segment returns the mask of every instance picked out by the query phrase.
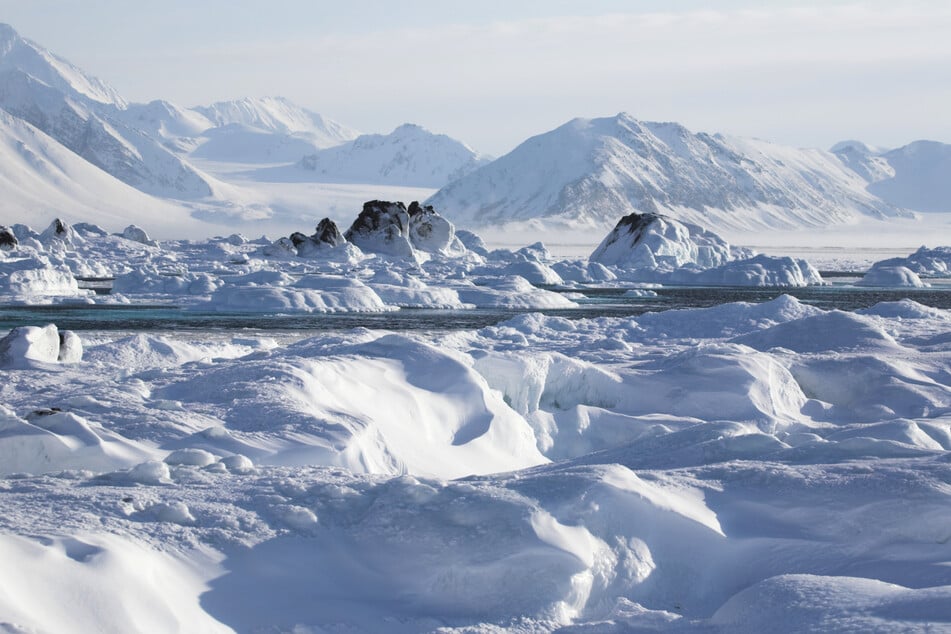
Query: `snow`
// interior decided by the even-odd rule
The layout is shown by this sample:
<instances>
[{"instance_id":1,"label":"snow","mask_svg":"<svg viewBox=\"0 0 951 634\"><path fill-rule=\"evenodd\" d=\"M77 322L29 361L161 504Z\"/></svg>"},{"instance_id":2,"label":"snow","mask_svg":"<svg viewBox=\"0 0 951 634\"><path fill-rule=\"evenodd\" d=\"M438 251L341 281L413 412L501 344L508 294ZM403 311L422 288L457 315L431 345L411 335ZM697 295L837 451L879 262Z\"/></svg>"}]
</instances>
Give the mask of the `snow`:
<instances>
[{"instance_id":1,"label":"snow","mask_svg":"<svg viewBox=\"0 0 951 634\"><path fill-rule=\"evenodd\" d=\"M930 183L942 149L918 143L890 153L849 141L828 153L688 132L677 124L641 123L628 116L571 122L447 187L455 203L432 207L388 201L426 198L432 188L279 182L298 148L338 145L337 155L402 158L389 174L445 176L455 154L425 150L456 144L408 126L387 138L361 137L282 98L248 99L188 110L163 101L131 106L106 86L0 25L0 74L5 104L55 114L51 137L17 116L0 111L0 149L4 166L0 298L9 329L0 339L0 627L5 632L700 632L947 631L951 625L951 311L917 302L947 301L951 246L907 247L912 236L943 237L948 223L939 213L908 221L872 219L899 213L865 189L892 179L895 196ZM906 297L849 312L764 290L742 296L776 299L651 312L587 312L609 293L612 301L663 306L668 285L802 286L823 283L814 266L794 253L823 243L837 269L878 259L862 282L836 280L817 292ZM85 129L94 143L85 156L131 180L189 195L191 173L214 191L209 196L168 203L131 188L58 143ZM512 248L491 248L473 232L457 231L452 218L510 213L512 201L527 203L514 214L532 234L500 230ZM654 216L623 221L591 258L564 259L535 232L553 218L570 226L568 246L589 254L620 214L639 209ZM153 329L94 320L116 309L148 315ZM492 325L469 330L451 324L474 313ZM114 279L109 294L81 288L90 278ZM748 232L778 225L813 227L802 233ZM723 220L733 224L729 242L708 227ZM244 238L263 226L286 237ZM424 328L399 330L414 310ZM208 239L206 219L228 219ZM355 313L374 328L346 328ZM769 246L768 256L729 243ZM859 245L858 261L835 249ZM423 149L405 154L394 137ZM61 322L80 314L84 330ZM182 329L161 322L172 313Z\"/></svg>"},{"instance_id":2,"label":"snow","mask_svg":"<svg viewBox=\"0 0 951 634\"><path fill-rule=\"evenodd\" d=\"M279 97L261 97L219 102L206 107L197 107L193 110L202 115L219 128L236 124L241 126L284 134L297 133L306 138L316 147L323 148L340 144L356 137L357 133L346 126L300 107L286 99Z\"/></svg>"},{"instance_id":3,"label":"snow","mask_svg":"<svg viewBox=\"0 0 951 634\"><path fill-rule=\"evenodd\" d=\"M927 213L946 212L951 210L948 200L951 190L945 177L951 167L951 145L932 141L920 140L892 150L878 149L854 143L839 144L832 150L868 182L867 191L896 206Z\"/></svg>"},{"instance_id":4,"label":"snow","mask_svg":"<svg viewBox=\"0 0 951 634\"><path fill-rule=\"evenodd\" d=\"M0 615L27 631L123 631L145 623L189 630L380 631L710 631L833 631L947 627L947 544L951 395L946 334L951 314L906 300L855 313L824 310L785 296L769 302L580 320L529 314L477 331L406 335L361 329L320 333L280 345L227 334L212 345L202 333L180 333L165 342L151 336L90 335L80 364L0 368L4 509L0 547L18 577L0 575L5 590ZM286 277L260 274L246 280L279 289ZM149 591L148 607L125 594ZM40 396L53 410L32 413Z\"/></svg>"},{"instance_id":5,"label":"snow","mask_svg":"<svg viewBox=\"0 0 951 634\"><path fill-rule=\"evenodd\" d=\"M403 124L387 135L362 135L344 144L303 156L297 166L303 173L299 177L320 181L339 183L356 182L372 184L394 184L438 188L471 172L488 161L463 143L442 134L434 134L417 125Z\"/></svg>"},{"instance_id":6,"label":"snow","mask_svg":"<svg viewBox=\"0 0 951 634\"><path fill-rule=\"evenodd\" d=\"M861 286L884 287L899 287L922 288L926 286L915 272L904 266L875 266L869 270L857 284Z\"/></svg>"}]
</instances>

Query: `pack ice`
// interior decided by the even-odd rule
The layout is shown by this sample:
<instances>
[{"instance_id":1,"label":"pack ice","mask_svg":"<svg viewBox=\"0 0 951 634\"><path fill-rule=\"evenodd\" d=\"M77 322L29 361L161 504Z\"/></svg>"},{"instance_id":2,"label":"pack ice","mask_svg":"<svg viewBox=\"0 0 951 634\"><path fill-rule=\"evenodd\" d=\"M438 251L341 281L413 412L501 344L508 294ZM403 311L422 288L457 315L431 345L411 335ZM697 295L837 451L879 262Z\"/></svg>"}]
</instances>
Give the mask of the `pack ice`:
<instances>
[{"instance_id":1,"label":"pack ice","mask_svg":"<svg viewBox=\"0 0 951 634\"><path fill-rule=\"evenodd\" d=\"M0 232L0 272L6 305L75 302L147 304L255 314L409 310L413 308L512 309L520 314L479 330L397 332L385 329L315 330L276 335L229 331L68 331L51 324L22 325L0 341L0 624L8 632L840 632L945 631L951 626L951 313L906 299L852 312L822 309L791 297L620 317L571 319L542 311L578 306L563 290L610 286L642 293L652 284L815 284L822 280L805 261L756 256L696 227L654 214L625 218L589 260L556 261L541 243L516 250L491 250L427 206L371 200L346 231L330 221L285 238L154 241L138 226L116 234L92 225L57 225L38 233L21 224ZM917 275L940 276L941 251L916 254L900 265ZM112 294L92 295L75 278L114 278Z\"/></svg>"}]
</instances>

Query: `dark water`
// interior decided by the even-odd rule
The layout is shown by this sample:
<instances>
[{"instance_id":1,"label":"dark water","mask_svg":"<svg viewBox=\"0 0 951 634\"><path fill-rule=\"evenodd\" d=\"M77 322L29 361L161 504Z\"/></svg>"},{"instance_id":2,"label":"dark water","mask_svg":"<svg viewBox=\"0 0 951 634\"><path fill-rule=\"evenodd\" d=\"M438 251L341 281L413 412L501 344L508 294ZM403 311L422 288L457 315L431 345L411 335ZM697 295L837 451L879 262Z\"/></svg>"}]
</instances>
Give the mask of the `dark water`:
<instances>
[{"instance_id":1,"label":"dark water","mask_svg":"<svg viewBox=\"0 0 951 634\"><path fill-rule=\"evenodd\" d=\"M951 309L951 284L928 289L866 289L843 285L791 289L781 288L719 287L713 288L670 287L654 289L658 296L649 298L623 298L624 289L597 289L584 291L586 298L579 309L530 311L496 309L459 311L424 309L410 309L378 314L296 314L290 315L202 312L170 306L87 305L25 306L0 306L0 330L26 325L56 324L59 328L80 331L196 331L200 330L241 331L311 331L347 329L358 327L398 330L447 330L474 329L496 324L524 312L537 312L571 318L636 316L645 312L682 308L707 307L729 302L765 302L784 294L793 295L801 301L826 309L856 310L885 301L896 301L907 297L927 306Z\"/></svg>"}]
</instances>

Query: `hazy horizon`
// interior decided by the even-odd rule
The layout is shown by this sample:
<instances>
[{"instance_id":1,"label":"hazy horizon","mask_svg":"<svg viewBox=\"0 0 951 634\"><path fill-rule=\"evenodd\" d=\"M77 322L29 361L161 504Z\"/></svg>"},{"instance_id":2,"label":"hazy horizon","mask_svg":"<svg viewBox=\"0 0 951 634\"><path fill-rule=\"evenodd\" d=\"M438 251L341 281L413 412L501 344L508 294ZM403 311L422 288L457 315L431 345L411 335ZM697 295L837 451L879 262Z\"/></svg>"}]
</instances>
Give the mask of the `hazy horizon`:
<instances>
[{"instance_id":1,"label":"hazy horizon","mask_svg":"<svg viewBox=\"0 0 951 634\"><path fill-rule=\"evenodd\" d=\"M643 120L678 121L693 130L757 137L788 145L826 148L843 139L857 139L876 146L895 147L920 139L951 141L951 90L951 8L939 2L911 2L898 7L882 2L832 2L821 7L780 1L765 9L748 2L727 2L711 12L697 2L624 2L523 2L512 8L496 1L473 6L419 0L395 6L380 2L326 3L280 0L264 8L215 0L195 7L182 0L171 0L160 7L139 7L109 0L94 3L42 0L27 3L0 0L0 21L115 87L131 102L165 99L186 107L248 96L281 96L363 132L386 133L407 121L459 139L481 152L501 156L525 139L578 117L593 118L627 112Z\"/></svg>"}]
</instances>

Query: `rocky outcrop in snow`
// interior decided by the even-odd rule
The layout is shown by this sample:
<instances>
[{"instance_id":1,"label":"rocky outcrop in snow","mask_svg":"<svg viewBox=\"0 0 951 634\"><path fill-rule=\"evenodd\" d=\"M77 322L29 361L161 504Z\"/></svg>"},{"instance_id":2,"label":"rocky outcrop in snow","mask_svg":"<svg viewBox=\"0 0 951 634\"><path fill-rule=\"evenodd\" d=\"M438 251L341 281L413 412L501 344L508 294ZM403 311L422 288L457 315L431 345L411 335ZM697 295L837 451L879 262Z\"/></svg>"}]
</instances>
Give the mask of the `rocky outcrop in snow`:
<instances>
[{"instance_id":1,"label":"rocky outcrop in snow","mask_svg":"<svg viewBox=\"0 0 951 634\"><path fill-rule=\"evenodd\" d=\"M406 206L401 202L393 202L374 200L365 203L359 215L345 234L346 239L367 252L403 257L413 257L413 247L409 240L409 216Z\"/></svg>"},{"instance_id":2,"label":"rocky outcrop in snow","mask_svg":"<svg viewBox=\"0 0 951 634\"><path fill-rule=\"evenodd\" d=\"M409 222L408 233L410 241L414 248L430 253L446 253L452 251L458 253L465 251L465 247L455 236L455 230L452 224L437 213L431 205L422 206L417 201L413 201L408 208Z\"/></svg>"},{"instance_id":3,"label":"rocky outcrop in snow","mask_svg":"<svg viewBox=\"0 0 951 634\"><path fill-rule=\"evenodd\" d=\"M624 217L589 257L589 263L613 267L621 279L633 281L716 286L801 286L823 283L820 274L806 261L753 254L751 250L733 247L719 236L694 225L687 224L659 214L635 214Z\"/></svg>"},{"instance_id":4,"label":"rocky outcrop in snow","mask_svg":"<svg viewBox=\"0 0 951 634\"><path fill-rule=\"evenodd\" d=\"M15 235L10 228L4 226L0 226L0 250L5 251L11 251L17 248L19 243Z\"/></svg>"},{"instance_id":5,"label":"rocky outcrop in snow","mask_svg":"<svg viewBox=\"0 0 951 634\"><path fill-rule=\"evenodd\" d=\"M695 265L701 268L712 268L749 253L742 250L738 253L721 237L698 226L681 222L659 214L634 214L623 217L612 231L595 250L590 257L590 261L622 268L644 268L670 270L689 265Z\"/></svg>"}]
</instances>

